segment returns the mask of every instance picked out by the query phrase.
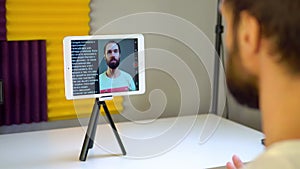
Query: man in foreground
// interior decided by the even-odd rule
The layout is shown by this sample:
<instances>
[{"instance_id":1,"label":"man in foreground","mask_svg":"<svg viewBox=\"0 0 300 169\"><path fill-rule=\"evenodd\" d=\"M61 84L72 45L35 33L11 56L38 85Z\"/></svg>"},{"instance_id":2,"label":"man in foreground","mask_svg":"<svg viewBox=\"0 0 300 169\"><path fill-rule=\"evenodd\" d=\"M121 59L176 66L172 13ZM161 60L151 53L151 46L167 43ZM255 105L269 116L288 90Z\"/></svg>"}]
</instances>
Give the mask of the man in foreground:
<instances>
[{"instance_id":1,"label":"man in foreground","mask_svg":"<svg viewBox=\"0 0 300 169\"><path fill-rule=\"evenodd\" d=\"M232 156L233 163L227 163L227 169L244 168L254 169L261 168L300 168L300 39L300 13L299 15L300 4L300 0L223 0L221 6L221 10L226 22L226 45L229 57L227 68L227 82L229 90L239 103L246 105L252 108L259 108L262 113L262 128L266 138L265 142L266 150L263 154L246 166L245 167L241 161L236 155Z\"/></svg>"}]
</instances>

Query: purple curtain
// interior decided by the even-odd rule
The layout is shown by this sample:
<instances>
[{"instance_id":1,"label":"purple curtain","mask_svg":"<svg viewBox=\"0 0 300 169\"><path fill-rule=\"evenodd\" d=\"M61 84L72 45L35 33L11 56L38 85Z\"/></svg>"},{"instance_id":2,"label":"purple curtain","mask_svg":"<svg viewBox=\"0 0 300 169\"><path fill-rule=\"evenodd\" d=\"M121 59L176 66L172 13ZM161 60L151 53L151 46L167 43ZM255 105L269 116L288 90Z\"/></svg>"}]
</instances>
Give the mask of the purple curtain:
<instances>
[{"instance_id":1,"label":"purple curtain","mask_svg":"<svg viewBox=\"0 0 300 169\"><path fill-rule=\"evenodd\" d=\"M3 82L3 102L4 104L0 106L0 124L5 125L46 121L47 119L47 94L46 71L46 41L42 40L35 41L0 41L0 78Z\"/></svg>"},{"instance_id":2,"label":"purple curtain","mask_svg":"<svg viewBox=\"0 0 300 169\"><path fill-rule=\"evenodd\" d=\"M0 0L0 40L6 40L6 7L5 9L6 0Z\"/></svg>"}]
</instances>

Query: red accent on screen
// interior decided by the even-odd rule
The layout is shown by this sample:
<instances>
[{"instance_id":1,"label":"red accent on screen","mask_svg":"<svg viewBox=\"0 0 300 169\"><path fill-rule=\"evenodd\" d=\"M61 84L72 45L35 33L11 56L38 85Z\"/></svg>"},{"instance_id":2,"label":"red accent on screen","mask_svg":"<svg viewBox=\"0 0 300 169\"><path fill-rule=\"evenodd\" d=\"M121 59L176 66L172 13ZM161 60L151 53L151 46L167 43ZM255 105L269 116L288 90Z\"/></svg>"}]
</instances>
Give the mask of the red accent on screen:
<instances>
[{"instance_id":1,"label":"red accent on screen","mask_svg":"<svg viewBox=\"0 0 300 169\"><path fill-rule=\"evenodd\" d=\"M128 91L128 86L124 86L126 87L112 88L100 90L100 93L106 93L121 92Z\"/></svg>"}]
</instances>

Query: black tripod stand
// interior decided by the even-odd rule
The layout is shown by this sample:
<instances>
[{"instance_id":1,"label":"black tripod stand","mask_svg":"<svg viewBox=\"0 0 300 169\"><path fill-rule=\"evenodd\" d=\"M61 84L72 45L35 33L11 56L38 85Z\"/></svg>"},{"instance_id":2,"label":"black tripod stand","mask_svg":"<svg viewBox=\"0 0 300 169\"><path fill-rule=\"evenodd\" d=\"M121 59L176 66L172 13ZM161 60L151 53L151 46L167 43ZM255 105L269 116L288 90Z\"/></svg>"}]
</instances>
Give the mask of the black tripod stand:
<instances>
[{"instance_id":1,"label":"black tripod stand","mask_svg":"<svg viewBox=\"0 0 300 169\"><path fill-rule=\"evenodd\" d=\"M218 110L219 84L219 79L220 63L221 57L220 59L221 53L222 38L223 28L224 30L222 23L222 17L220 12L219 9L220 0L218 0L217 9L217 21L215 29L215 35L216 33L215 40L215 50L214 71L214 77L213 88L212 107L212 113L217 114L218 114Z\"/></svg>"},{"instance_id":2,"label":"black tripod stand","mask_svg":"<svg viewBox=\"0 0 300 169\"><path fill-rule=\"evenodd\" d=\"M95 101L91 116L89 122L87 131L85 137L81 152L79 157L80 161L86 161L87 156L88 152L89 149L93 148L97 125L99 114L100 107L102 106L108 119L111 126L113 130L115 136L118 142L121 149L123 155L126 155L126 152L124 146L118 133L117 129L115 125L108 109L106 105L105 100L99 100L99 98L96 98Z\"/></svg>"}]
</instances>

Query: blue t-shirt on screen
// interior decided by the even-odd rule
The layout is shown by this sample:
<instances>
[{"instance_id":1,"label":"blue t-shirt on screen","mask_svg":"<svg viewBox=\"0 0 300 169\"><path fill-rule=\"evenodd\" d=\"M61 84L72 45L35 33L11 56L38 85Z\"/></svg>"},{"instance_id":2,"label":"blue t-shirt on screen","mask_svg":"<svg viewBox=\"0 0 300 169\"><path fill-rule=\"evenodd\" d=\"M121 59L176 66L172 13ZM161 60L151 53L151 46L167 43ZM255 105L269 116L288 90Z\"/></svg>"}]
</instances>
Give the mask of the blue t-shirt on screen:
<instances>
[{"instance_id":1,"label":"blue t-shirt on screen","mask_svg":"<svg viewBox=\"0 0 300 169\"><path fill-rule=\"evenodd\" d=\"M99 77L100 89L100 93L105 93L118 92L131 91L135 91L136 89L133 79L130 74L127 73L121 70L120 71L120 75L116 78L111 78L107 77L106 72L103 72Z\"/></svg>"}]
</instances>

